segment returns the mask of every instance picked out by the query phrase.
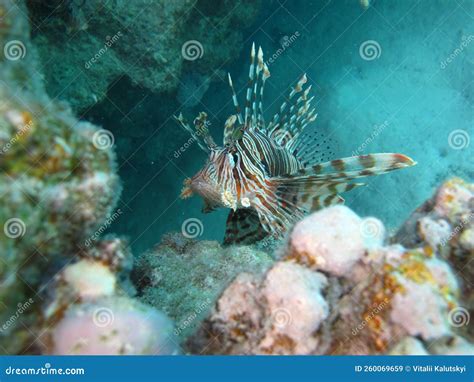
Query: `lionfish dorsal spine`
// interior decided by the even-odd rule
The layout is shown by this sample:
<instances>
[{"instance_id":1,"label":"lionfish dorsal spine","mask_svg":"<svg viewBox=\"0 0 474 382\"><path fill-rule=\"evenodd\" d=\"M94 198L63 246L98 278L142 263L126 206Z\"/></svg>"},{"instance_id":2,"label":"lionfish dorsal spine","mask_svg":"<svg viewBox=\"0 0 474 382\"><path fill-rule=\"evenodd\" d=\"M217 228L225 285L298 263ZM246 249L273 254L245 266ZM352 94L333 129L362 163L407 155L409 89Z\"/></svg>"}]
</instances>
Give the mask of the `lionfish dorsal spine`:
<instances>
[{"instance_id":1,"label":"lionfish dorsal spine","mask_svg":"<svg viewBox=\"0 0 474 382\"><path fill-rule=\"evenodd\" d=\"M228 82L232 92L232 96L233 102L236 112L237 117L240 125L243 125L244 122L241 114L241 110L237 97L233 83L230 73L228 73Z\"/></svg>"},{"instance_id":2,"label":"lionfish dorsal spine","mask_svg":"<svg viewBox=\"0 0 474 382\"><path fill-rule=\"evenodd\" d=\"M246 99L244 119L244 123L247 128L250 122L251 116L251 102L252 92L255 75L255 43L252 43L250 58L249 77L248 87L246 93Z\"/></svg>"}]
</instances>

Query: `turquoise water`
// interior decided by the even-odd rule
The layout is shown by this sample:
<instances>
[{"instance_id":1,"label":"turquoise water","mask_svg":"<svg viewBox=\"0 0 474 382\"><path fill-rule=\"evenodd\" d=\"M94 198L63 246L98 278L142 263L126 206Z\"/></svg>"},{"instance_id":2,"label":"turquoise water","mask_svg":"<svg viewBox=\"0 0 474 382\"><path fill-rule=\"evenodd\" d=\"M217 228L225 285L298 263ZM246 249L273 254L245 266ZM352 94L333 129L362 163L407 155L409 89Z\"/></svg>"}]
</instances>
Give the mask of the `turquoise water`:
<instances>
[{"instance_id":1,"label":"turquoise water","mask_svg":"<svg viewBox=\"0 0 474 382\"><path fill-rule=\"evenodd\" d=\"M180 231L184 220L195 218L202 222L202 239L222 239L228 210L222 210L208 214L201 213L202 201L197 197L185 200L179 198L183 180L193 175L204 163L206 156L195 144L187 145L189 137L170 117L181 111L190 121L202 109L209 114L211 131L217 143L221 142L224 122L233 111L230 92L224 73L231 72L242 105L248 73L248 56L252 42L262 46L271 74L267 83L264 108L267 120L275 113L288 89L305 71L312 86L319 118L309 127L330 140L329 159L378 152L399 152L410 156L419 163L416 167L368 180L369 185L345 195L347 205L363 216L373 215L382 219L389 229L394 229L409 216L410 212L430 196L437 185L446 177L459 176L473 180L473 113L474 1L437 1L377 0L365 9L357 0L337 1L297 1L264 1L257 19L250 27L244 30L240 56L208 71L216 73L212 81L192 69L200 60L186 62L178 91L158 94L134 85L126 76L119 79L109 91L107 100L97 104L83 116L114 132L124 188L119 205L123 213L110 230L128 236L134 250L140 252L156 244L165 232ZM209 51L206 36L195 36L203 48L203 56ZM117 114L116 106L125 113Z\"/></svg>"}]
</instances>

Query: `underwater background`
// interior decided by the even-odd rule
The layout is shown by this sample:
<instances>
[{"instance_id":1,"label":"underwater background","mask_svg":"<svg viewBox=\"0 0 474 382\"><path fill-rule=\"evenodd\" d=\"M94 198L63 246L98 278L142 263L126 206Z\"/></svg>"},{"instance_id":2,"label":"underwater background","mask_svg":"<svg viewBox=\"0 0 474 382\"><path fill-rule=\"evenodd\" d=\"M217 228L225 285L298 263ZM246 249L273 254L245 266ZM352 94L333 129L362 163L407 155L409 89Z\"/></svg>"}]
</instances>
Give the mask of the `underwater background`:
<instances>
[{"instance_id":1,"label":"underwater background","mask_svg":"<svg viewBox=\"0 0 474 382\"><path fill-rule=\"evenodd\" d=\"M268 119L275 113L289 89L305 71L313 87L318 117L309 127L329 141L317 148L329 159L378 152L402 152L417 161L418 165L412 169L371 179L368 186L345 195L347 205L363 216L374 215L382 218L390 229L394 229L434 191L436 185L450 174L472 178L473 146L468 144L473 128L473 89L472 74L474 58L472 20L474 5L472 1L403 1L375 0L367 7L355 0L337 1L265 1L218 2L215 6L200 0L189 16L189 24L206 24L204 28L194 33L184 30L179 32L193 39L170 35L148 45L145 50L121 47L129 33L157 34L152 28L134 24L141 17L132 12L118 22L116 31L109 27L89 25L88 30L105 39L120 31L124 36L115 42L110 50L128 50L135 62L123 64L143 67L137 77L164 70L170 77L147 87L129 75L126 68L114 77L108 72L114 63L101 64L102 57L77 79L74 67L66 61L63 68L45 69L48 88L52 94L71 101L91 90L82 82L95 81L96 76L110 78L97 102L79 100L74 102L82 118L101 125L114 136L123 188L118 207L124 212L113 223L109 230L129 236L133 250L142 251L154 245L166 231L180 231L185 219L196 218L202 222L202 239L222 240L227 212L222 210L208 214L201 213L202 201L196 197L186 200L179 199L183 180L195 174L207 158L197 145L188 142L190 137L171 117L182 112L190 121L202 110L209 115L211 132L217 141L221 139L224 120L234 112L226 74L232 74L239 98L243 102L248 73L249 53L252 42L261 45L271 74L264 97L264 112ZM193 40L197 40L198 56L183 60L180 71L173 67L174 63L158 68L148 55L179 55L182 51L162 52ZM69 54L84 62L94 55L91 49L75 47ZM43 61L50 62L53 54L68 55L68 50L54 53L45 46ZM74 90L63 92L63 84L74 80ZM91 69L97 72L88 78Z\"/></svg>"}]
</instances>

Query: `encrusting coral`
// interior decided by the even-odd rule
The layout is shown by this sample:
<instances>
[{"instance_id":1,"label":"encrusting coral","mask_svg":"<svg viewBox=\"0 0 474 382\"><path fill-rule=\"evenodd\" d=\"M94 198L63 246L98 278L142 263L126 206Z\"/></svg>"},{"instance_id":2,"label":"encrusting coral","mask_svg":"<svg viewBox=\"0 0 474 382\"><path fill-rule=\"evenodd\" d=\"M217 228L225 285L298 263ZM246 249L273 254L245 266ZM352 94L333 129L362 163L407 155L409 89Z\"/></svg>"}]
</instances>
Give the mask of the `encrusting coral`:
<instances>
[{"instance_id":1,"label":"encrusting coral","mask_svg":"<svg viewBox=\"0 0 474 382\"><path fill-rule=\"evenodd\" d=\"M439 230L426 231L423 239L413 242L413 247L405 247L400 244L386 244L384 226L378 219L370 218L361 219L345 206L335 206L314 213L295 225L282 258L268 272L258 275L240 274L218 299L211 313L195 334L188 339L187 346L191 353L227 354L474 354L474 347L462 336L470 321L469 303L461 293L466 283L462 276L443 256L440 248L432 247L430 243L440 242ZM450 224L464 217L464 230L453 230L450 239L442 242L446 253L456 253L457 258L472 261L473 252L457 243L465 230L470 228L465 216L472 216L472 186L455 178L442 185L432 201L427 202L434 211L443 211L444 216L451 216ZM419 234L404 226L400 231L405 233L407 239ZM425 209L423 214L418 211L417 220L425 219L433 213ZM413 229L420 227L409 220L406 224Z\"/></svg>"}]
</instances>

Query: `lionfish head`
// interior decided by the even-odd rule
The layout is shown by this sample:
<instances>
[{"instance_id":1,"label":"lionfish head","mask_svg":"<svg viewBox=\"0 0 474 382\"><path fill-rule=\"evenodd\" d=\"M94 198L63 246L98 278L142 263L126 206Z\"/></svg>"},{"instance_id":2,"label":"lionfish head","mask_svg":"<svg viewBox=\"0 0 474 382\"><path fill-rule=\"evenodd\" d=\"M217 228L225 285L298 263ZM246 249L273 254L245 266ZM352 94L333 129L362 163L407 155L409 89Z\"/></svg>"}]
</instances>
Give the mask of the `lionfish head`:
<instances>
[{"instance_id":1,"label":"lionfish head","mask_svg":"<svg viewBox=\"0 0 474 382\"><path fill-rule=\"evenodd\" d=\"M184 199L194 194L201 196L209 205L230 207L235 209L236 203L232 185L232 170L235 166L236 159L235 146L230 146L226 147L215 147L210 150L209 156L204 166L191 178L184 180L184 187L181 195Z\"/></svg>"}]
</instances>

